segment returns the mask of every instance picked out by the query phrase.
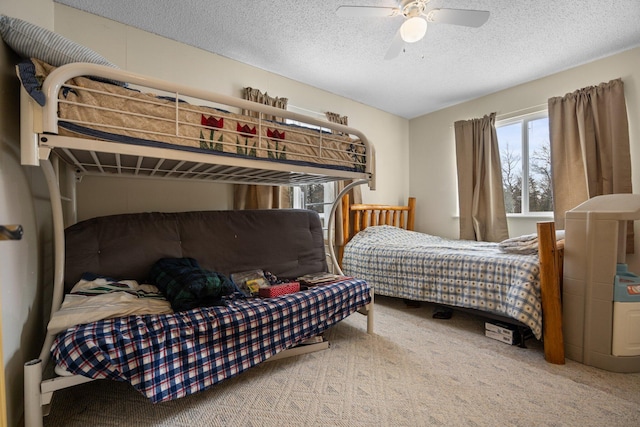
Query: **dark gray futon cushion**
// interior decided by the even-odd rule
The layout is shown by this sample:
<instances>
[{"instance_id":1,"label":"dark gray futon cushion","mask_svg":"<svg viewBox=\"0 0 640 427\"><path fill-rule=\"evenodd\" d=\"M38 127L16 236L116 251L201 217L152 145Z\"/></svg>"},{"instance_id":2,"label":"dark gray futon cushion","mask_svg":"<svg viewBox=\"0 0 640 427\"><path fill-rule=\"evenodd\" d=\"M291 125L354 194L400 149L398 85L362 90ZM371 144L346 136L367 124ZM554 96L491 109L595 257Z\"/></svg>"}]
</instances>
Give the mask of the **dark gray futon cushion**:
<instances>
[{"instance_id":1,"label":"dark gray futon cushion","mask_svg":"<svg viewBox=\"0 0 640 427\"><path fill-rule=\"evenodd\" d=\"M280 278L293 278L306 274L327 270L322 227L317 213L307 210L273 209L268 210L218 211L125 214L95 218L80 222L66 229L65 289L69 290L79 279L82 273L90 272L120 279L133 279L144 282L152 265L161 258L195 258L203 268L229 275L235 272L260 269L271 272Z\"/></svg>"}]
</instances>

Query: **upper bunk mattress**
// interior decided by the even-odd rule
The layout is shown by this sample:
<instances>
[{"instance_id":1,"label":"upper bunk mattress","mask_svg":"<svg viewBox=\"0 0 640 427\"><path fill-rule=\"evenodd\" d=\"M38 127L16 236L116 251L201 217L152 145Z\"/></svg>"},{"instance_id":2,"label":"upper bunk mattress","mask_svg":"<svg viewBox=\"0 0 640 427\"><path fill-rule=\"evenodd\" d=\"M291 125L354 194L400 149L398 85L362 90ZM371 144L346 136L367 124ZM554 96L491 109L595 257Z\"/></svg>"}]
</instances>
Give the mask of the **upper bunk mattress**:
<instances>
[{"instance_id":1,"label":"upper bunk mattress","mask_svg":"<svg viewBox=\"0 0 640 427\"><path fill-rule=\"evenodd\" d=\"M197 106L178 98L173 94L145 93L124 85L82 77L77 77L68 81L59 93L59 135L89 139L185 150L196 152L239 157L363 173L365 169L365 146L360 140L349 136L271 120L259 120L250 116L226 111L216 106ZM33 58L18 65L18 72L21 82L29 94L42 106L46 101L40 89L43 80L56 68L40 60Z\"/></svg>"}]
</instances>

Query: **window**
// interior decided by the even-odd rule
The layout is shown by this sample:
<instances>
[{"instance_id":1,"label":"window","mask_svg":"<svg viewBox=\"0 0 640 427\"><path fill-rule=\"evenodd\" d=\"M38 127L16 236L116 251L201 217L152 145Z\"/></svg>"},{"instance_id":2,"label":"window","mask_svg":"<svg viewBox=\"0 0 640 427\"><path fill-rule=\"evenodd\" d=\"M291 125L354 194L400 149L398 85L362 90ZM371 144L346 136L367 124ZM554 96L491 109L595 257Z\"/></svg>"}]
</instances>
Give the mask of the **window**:
<instances>
[{"instance_id":1,"label":"window","mask_svg":"<svg viewBox=\"0 0 640 427\"><path fill-rule=\"evenodd\" d=\"M332 206L336 196L336 186L333 181L328 183L318 183L291 187L292 189L291 193L292 197L291 206L298 209L307 209L312 210L318 213L321 221L325 246L325 252L327 264L330 272L335 273L328 245L328 222Z\"/></svg>"},{"instance_id":2,"label":"window","mask_svg":"<svg viewBox=\"0 0 640 427\"><path fill-rule=\"evenodd\" d=\"M325 234L325 239L327 238L328 218L329 220L330 211L336 195L334 181L327 183L320 183L297 186L293 188L293 202L292 206L296 208L313 210L319 214Z\"/></svg>"},{"instance_id":3,"label":"window","mask_svg":"<svg viewBox=\"0 0 640 427\"><path fill-rule=\"evenodd\" d=\"M496 123L496 130L498 139L503 177L503 184L505 204L507 214L537 214L553 212L551 177L551 164L548 113L545 111L538 113L511 119L501 120Z\"/></svg>"},{"instance_id":4,"label":"window","mask_svg":"<svg viewBox=\"0 0 640 427\"><path fill-rule=\"evenodd\" d=\"M333 181L328 183L317 183L292 187L292 197L293 195L292 205L294 208L307 209L312 210L318 213L322 224L323 234L325 245L325 252L327 264L330 272L335 273L330 254L328 244L328 222L332 206L336 196L336 186Z\"/></svg>"},{"instance_id":5,"label":"window","mask_svg":"<svg viewBox=\"0 0 640 427\"><path fill-rule=\"evenodd\" d=\"M291 111L295 113L302 114L317 119L326 120L325 114L290 105L287 106L287 111ZM328 133L332 131L328 128L317 126L311 124L300 122L296 120L290 119L286 119L286 123L304 127L317 130L319 129Z\"/></svg>"},{"instance_id":6,"label":"window","mask_svg":"<svg viewBox=\"0 0 640 427\"><path fill-rule=\"evenodd\" d=\"M331 208L336 196L336 189L334 181L327 183L319 183L292 187L291 199L291 206L294 208L315 210L319 215L323 226L325 241L327 238L327 232L328 226L327 222L329 218ZM325 114L316 112L291 105L288 105L287 110L302 114L319 119L325 119ZM331 132L330 129L303 123L293 120L287 118L286 123L315 129L319 129L326 132Z\"/></svg>"}]
</instances>

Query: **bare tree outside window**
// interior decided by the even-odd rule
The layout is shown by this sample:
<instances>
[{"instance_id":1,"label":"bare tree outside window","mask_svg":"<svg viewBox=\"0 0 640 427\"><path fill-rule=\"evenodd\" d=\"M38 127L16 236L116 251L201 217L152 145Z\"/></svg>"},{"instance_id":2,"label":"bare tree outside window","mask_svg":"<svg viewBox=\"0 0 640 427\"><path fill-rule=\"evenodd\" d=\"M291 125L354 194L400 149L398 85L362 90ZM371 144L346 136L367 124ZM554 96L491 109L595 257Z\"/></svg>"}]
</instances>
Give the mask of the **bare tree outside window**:
<instances>
[{"instance_id":1,"label":"bare tree outside window","mask_svg":"<svg viewBox=\"0 0 640 427\"><path fill-rule=\"evenodd\" d=\"M537 148L530 156L529 202L529 210L532 212L553 212L553 205L551 179L551 166L550 147L548 142Z\"/></svg>"},{"instance_id":2,"label":"bare tree outside window","mask_svg":"<svg viewBox=\"0 0 640 427\"><path fill-rule=\"evenodd\" d=\"M292 208L307 209L312 210L318 213L322 224L325 238L327 237L327 232L328 222L332 205L335 199L336 195L335 183L331 182L320 184L321 183L303 185L292 187Z\"/></svg>"},{"instance_id":3,"label":"bare tree outside window","mask_svg":"<svg viewBox=\"0 0 640 427\"><path fill-rule=\"evenodd\" d=\"M305 201L304 206L308 209L315 211L323 217L325 212L325 206L326 208L324 192L325 194L325 188L324 184L320 184L316 183L307 185L304 194Z\"/></svg>"}]
</instances>

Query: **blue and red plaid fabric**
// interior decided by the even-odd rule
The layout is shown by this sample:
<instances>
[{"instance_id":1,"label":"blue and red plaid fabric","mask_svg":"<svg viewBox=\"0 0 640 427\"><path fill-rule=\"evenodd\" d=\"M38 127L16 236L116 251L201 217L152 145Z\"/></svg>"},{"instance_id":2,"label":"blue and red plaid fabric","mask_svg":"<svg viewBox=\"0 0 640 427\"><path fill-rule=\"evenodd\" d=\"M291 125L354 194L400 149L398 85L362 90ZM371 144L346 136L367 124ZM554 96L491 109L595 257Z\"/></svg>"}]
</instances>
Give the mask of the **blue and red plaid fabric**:
<instances>
[{"instance_id":1,"label":"blue and red plaid fabric","mask_svg":"<svg viewBox=\"0 0 640 427\"><path fill-rule=\"evenodd\" d=\"M275 298L231 301L225 306L206 307L166 315L145 315L114 318L73 327L58 335L52 347L53 361L70 372L97 379L109 379L129 382L152 402L161 402L179 398L205 389L225 379L230 378L265 360L281 351L322 332L370 302L370 287L361 279L346 278L338 282Z\"/></svg>"}]
</instances>

